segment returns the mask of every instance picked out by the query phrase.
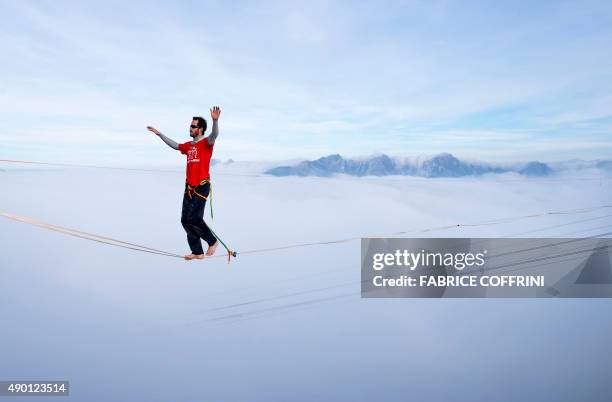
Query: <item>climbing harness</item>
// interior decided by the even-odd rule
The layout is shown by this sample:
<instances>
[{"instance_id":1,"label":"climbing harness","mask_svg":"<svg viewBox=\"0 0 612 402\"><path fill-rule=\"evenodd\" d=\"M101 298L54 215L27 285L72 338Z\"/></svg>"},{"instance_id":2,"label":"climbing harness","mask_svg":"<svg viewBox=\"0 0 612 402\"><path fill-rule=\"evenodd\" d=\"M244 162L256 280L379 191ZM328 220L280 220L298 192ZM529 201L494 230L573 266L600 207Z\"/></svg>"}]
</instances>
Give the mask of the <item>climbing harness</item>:
<instances>
[{"instance_id":1,"label":"climbing harness","mask_svg":"<svg viewBox=\"0 0 612 402\"><path fill-rule=\"evenodd\" d=\"M192 198L194 194L205 200L207 200L210 196L210 199L211 219L214 219L213 213L212 198L212 184L209 180L205 179L199 183L199 186L204 185L208 183L210 187L209 193L209 197L201 194L196 190L197 186L192 186L188 184L186 184L186 189L185 191L190 199Z\"/></svg>"}]
</instances>

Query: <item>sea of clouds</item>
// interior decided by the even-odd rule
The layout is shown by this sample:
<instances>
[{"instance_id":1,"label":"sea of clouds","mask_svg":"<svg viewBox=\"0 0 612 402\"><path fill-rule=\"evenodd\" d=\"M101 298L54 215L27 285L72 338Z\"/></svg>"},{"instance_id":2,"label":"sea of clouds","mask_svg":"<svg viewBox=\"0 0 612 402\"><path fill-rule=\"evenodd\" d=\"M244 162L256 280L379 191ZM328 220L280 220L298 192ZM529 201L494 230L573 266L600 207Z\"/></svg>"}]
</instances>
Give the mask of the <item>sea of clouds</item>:
<instances>
[{"instance_id":1,"label":"sea of clouds","mask_svg":"<svg viewBox=\"0 0 612 402\"><path fill-rule=\"evenodd\" d=\"M71 381L71 397L77 400L227 400L447 400L457 394L476 400L516 400L525 398L556 400L606 400L612 393L609 377L612 362L604 356L612 331L609 300L423 300L368 300L359 298L359 241L249 253L269 248L411 231L422 237L580 236L601 233L612 228L612 209L520 219L500 224L418 233L427 228L610 204L611 177L598 170L568 171L553 178L527 178L513 173L483 177L439 179L399 176L273 177L260 174L270 163L219 163L212 168L214 229L240 255L228 265L220 246L215 258L192 262L108 246L2 218L0 305L4 325L0 326L1 379L65 379ZM189 252L180 220L184 173L180 167L149 171L93 169L2 165L0 211L181 254Z\"/></svg>"}]
</instances>

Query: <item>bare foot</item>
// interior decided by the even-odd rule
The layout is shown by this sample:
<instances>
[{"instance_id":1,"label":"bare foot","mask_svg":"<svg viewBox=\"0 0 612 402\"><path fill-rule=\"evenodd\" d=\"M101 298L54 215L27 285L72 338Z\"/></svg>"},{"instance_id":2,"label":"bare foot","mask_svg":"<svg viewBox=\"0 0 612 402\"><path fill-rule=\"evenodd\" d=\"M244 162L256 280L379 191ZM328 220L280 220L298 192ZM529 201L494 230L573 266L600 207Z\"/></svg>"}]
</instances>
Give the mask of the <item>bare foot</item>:
<instances>
[{"instance_id":1,"label":"bare foot","mask_svg":"<svg viewBox=\"0 0 612 402\"><path fill-rule=\"evenodd\" d=\"M188 254L190 255L185 255L184 258L185 260L204 259L205 255L203 254Z\"/></svg>"},{"instance_id":2,"label":"bare foot","mask_svg":"<svg viewBox=\"0 0 612 402\"><path fill-rule=\"evenodd\" d=\"M217 240L213 245L208 247L208 249L206 253L206 256L212 256L214 254L219 243Z\"/></svg>"}]
</instances>

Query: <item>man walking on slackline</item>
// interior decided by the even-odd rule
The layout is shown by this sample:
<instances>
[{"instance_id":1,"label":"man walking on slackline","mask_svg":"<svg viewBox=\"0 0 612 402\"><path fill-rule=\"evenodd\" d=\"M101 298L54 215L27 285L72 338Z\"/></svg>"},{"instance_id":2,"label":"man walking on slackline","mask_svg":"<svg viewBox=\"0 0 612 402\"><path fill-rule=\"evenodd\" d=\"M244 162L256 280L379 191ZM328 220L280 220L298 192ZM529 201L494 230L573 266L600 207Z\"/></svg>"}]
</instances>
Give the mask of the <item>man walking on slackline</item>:
<instances>
[{"instance_id":1,"label":"man walking on slackline","mask_svg":"<svg viewBox=\"0 0 612 402\"><path fill-rule=\"evenodd\" d=\"M214 106L210 111L213 124L211 134L207 137L203 137L207 126L206 120L201 117L194 116L189 129L192 140L181 144L177 143L149 125L147 129L157 135L169 146L187 156L186 181L182 207L181 222L186 232L191 254L183 256L186 260L203 259L204 255L201 239L205 240L208 245L206 256L213 256L219 243L203 219L205 205L210 192L210 180L209 167L215 141L218 135L218 121L221 111L218 106Z\"/></svg>"}]
</instances>

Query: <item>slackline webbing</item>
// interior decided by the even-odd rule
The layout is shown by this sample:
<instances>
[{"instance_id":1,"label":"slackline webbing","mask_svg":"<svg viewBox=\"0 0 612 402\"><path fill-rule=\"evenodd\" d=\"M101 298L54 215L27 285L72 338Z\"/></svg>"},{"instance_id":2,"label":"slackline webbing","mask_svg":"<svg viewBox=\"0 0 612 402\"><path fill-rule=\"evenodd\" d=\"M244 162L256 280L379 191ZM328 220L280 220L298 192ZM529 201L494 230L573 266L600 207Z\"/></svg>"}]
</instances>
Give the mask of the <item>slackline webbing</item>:
<instances>
[{"instance_id":1,"label":"slackline webbing","mask_svg":"<svg viewBox=\"0 0 612 402\"><path fill-rule=\"evenodd\" d=\"M269 252L304 247L344 243L359 240L364 237L387 237L397 235L423 233L440 230L465 227L487 226L500 224L523 219L531 219L544 216L574 214L591 212L603 209L612 208L612 205L602 205L602 206L556 211L549 211L541 213L525 215L473 223L468 223L448 225L409 231L405 231L389 233L376 236L364 236L333 240L293 244L284 246L249 250L240 252L240 254L251 254ZM145 252L175 258L184 258L181 255L166 251L91 233L47 223L31 218L0 211L0 215L9 219L84 239L137 251ZM226 257L223 255L208 256L204 258L222 257Z\"/></svg>"}]
</instances>

